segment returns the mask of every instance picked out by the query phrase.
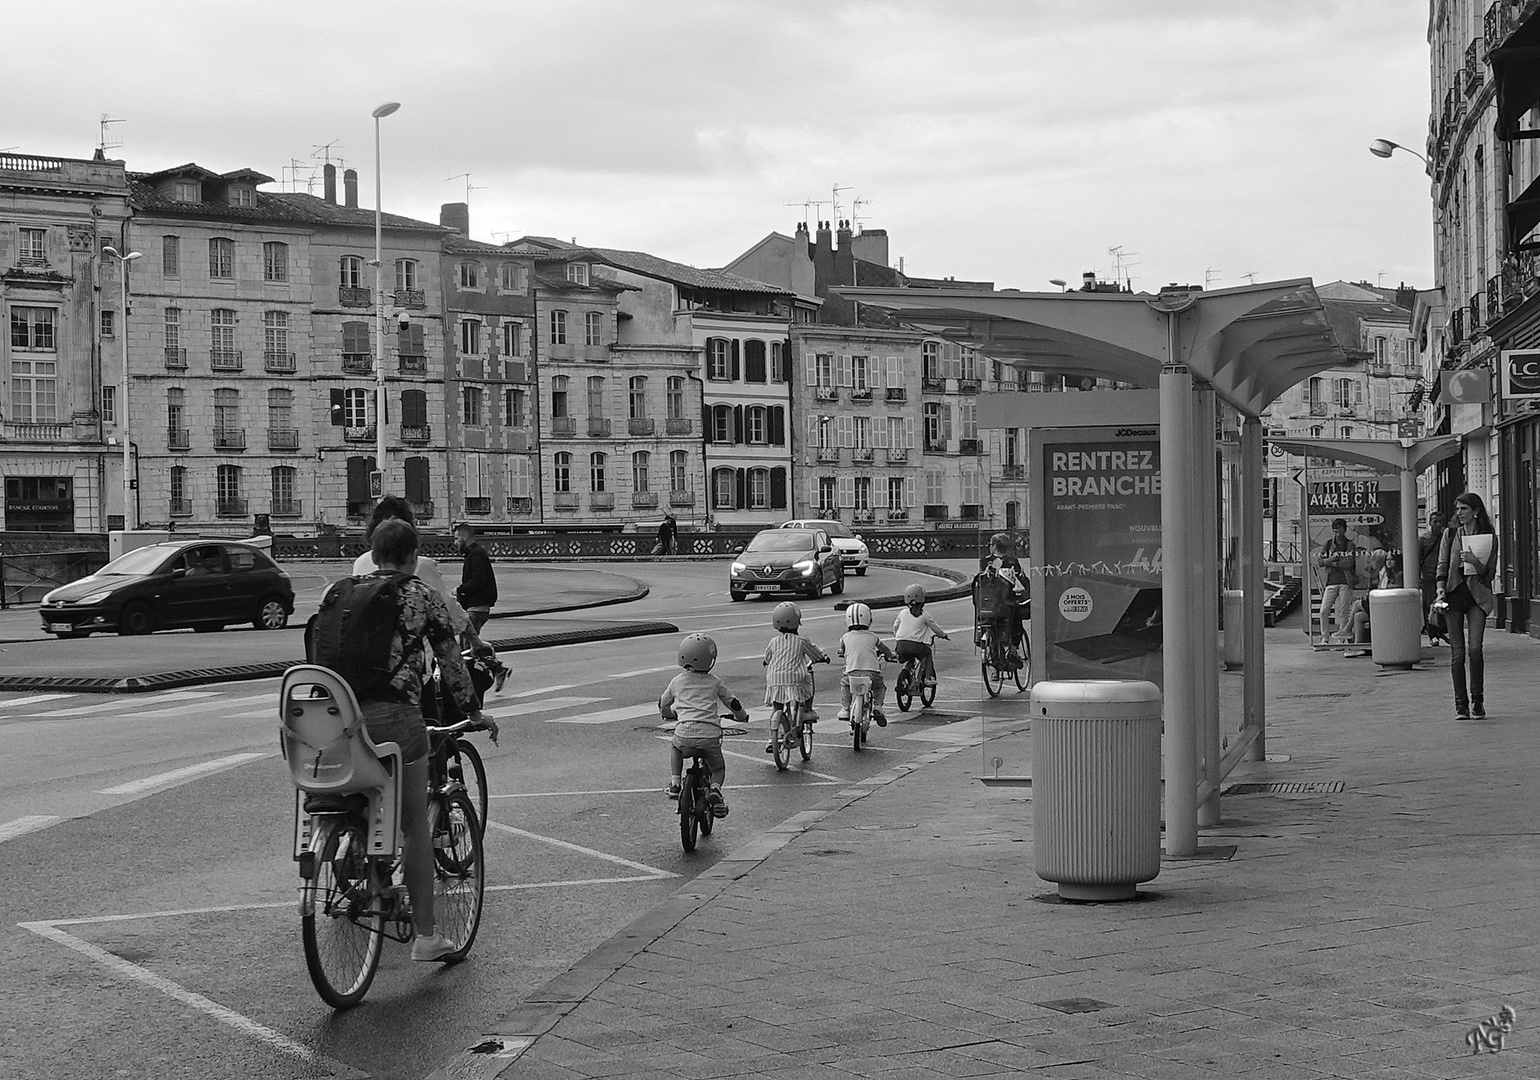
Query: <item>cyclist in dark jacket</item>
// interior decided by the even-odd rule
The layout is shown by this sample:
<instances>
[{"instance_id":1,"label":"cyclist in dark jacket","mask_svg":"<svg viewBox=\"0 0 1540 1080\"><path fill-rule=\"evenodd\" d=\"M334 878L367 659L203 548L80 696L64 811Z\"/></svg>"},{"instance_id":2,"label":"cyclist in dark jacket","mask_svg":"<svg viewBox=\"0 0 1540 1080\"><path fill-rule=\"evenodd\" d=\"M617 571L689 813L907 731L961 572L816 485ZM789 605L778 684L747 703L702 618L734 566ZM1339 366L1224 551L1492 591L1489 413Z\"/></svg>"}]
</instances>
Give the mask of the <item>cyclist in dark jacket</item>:
<instances>
[{"instance_id":1,"label":"cyclist in dark jacket","mask_svg":"<svg viewBox=\"0 0 1540 1080\"><path fill-rule=\"evenodd\" d=\"M497 585L491 562L484 546L475 540L475 526L463 521L456 525L456 545L464 556L462 579L455 596L465 609L478 634L489 617L491 609L498 599Z\"/></svg>"}]
</instances>

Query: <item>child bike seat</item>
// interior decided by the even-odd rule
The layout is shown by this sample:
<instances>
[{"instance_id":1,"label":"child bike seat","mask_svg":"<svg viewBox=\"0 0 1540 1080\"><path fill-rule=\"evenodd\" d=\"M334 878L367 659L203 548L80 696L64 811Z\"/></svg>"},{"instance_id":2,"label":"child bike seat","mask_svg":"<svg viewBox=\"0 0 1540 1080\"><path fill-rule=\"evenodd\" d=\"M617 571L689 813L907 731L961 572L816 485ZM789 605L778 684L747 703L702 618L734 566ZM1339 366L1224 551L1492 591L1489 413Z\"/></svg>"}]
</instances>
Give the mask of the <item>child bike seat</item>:
<instances>
[{"instance_id":1,"label":"child bike seat","mask_svg":"<svg viewBox=\"0 0 1540 1080\"><path fill-rule=\"evenodd\" d=\"M373 744L365 727L363 713L349 685L335 671L318 665L304 664L290 667L283 676L280 691L280 744L296 788L312 794L340 795L391 787L394 773L399 773L400 751L398 743Z\"/></svg>"}]
</instances>

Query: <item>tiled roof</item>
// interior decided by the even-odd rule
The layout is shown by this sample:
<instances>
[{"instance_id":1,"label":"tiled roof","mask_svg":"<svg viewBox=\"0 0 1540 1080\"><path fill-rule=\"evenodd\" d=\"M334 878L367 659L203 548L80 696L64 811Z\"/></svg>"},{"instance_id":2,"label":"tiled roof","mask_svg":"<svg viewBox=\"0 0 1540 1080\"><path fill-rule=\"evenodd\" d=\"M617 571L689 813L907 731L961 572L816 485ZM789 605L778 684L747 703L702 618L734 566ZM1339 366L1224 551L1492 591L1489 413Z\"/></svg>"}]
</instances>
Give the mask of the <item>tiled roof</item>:
<instances>
[{"instance_id":1,"label":"tiled roof","mask_svg":"<svg viewBox=\"0 0 1540 1080\"><path fill-rule=\"evenodd\" d=\"M581 285L568 279L564 275L554 275L537 271L532 275L535 286L557 291L568 291L585 289L612 292L639 291L636 286L626 284L608 276L591 273L589 285Z\"/></svg>"},{"instance_id":2,"label":"tiled roof","mask_svg":"<svg viewBox=\"0 0 1540 1080\"><path fill-rule=\"evenodd\" d=\"M604 261L618 268L681 285L697 288L779 295L794 295L787 290L719 270L695 268L645 253L605 248L590 248Z\"/></svg>"},{"instance_id":3,"label":"tiled roof","mask_svg":"<svg viewBox=\"0 0 1540 1080\"><path fill-rule=\"evenodd\" d=\"M191 175L196 165L152 174L128 173L131 205L137 210L162 215L228 221L279 222L304 225L352 226L374 228L374 210L341 206L307 194L258 192L253 206L236 206L223 202L188 203L167 198L155 191L153 179L168 175ZM383 225L398 231L419 231L443 234L450 231L441 226L384 212L380 217ZM207 177L216 180L226 179L205 171Z\"/></svg>"}]
</instances>

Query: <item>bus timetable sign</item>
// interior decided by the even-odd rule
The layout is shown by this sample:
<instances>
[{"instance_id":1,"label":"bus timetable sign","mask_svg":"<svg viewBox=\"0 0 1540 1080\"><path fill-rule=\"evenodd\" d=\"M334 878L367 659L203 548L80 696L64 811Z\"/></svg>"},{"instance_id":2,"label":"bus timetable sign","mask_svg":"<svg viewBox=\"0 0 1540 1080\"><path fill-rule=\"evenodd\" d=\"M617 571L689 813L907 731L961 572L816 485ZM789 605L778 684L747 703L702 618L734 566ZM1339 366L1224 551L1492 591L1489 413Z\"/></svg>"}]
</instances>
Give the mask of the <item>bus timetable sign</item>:
<instances>
[{"instance_id":1,"label":"bus timetable sign","mask_svg":"<svg viewBox=\"0 0 1540 1080\"><path fill-rule=\"evenodd\" d=\"M1500 383L1501 397L1506 401L1523 401L1540 399L1540 350L1504 350L1501 355L1501 374Z\"/></svg>"}]
</instances>

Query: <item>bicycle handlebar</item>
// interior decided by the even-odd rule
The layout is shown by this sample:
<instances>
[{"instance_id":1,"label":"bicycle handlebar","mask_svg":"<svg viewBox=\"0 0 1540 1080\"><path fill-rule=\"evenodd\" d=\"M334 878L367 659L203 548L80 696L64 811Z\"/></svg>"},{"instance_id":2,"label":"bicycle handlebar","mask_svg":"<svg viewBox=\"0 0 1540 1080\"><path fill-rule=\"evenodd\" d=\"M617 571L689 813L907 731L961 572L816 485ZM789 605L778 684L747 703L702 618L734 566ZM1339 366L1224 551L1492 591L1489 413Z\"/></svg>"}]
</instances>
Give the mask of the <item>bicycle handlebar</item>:
<instances>
[{"instance_id":1,"label":"bicycle handlebar","mask_svg":"<svg viewBox=\"0 0 1540 1080\"><path fill-rule=\"evenodd\" d=\"M468 717L451 725L443 726L428 725L427 730L430 735L439 735L456 734L467 731L490 729L487 719L479 715L472 717Z\"/></svg>"}]
</instances>

